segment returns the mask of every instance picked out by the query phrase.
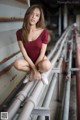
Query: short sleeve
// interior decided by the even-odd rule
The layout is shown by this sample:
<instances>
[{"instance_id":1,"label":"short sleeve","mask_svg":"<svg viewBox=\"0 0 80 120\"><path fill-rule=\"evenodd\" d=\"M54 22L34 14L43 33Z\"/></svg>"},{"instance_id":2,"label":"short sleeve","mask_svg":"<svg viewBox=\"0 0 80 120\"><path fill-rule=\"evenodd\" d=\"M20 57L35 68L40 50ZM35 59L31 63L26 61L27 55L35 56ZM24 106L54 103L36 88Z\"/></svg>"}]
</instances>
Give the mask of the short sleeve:
<instances>
[{"instance_id":1,"label":"short sleeve","mask_svg":"<svg viewBox=\"0 0 80 120\"><path fill-rule=\"evenodd\" d=\"M22 32L21 29L16 32L17 41L21 41L22 37L21 39Z\"/></svg>"},{"instance_id":2,"label":"short sleeve","mask_svg":"<svg viewBox=\"0 0 80 120\"><path fill-rule=\"evenodd\" d=\"M48 44L48 30L45 29L44 33L42 37L42 43L47 44Z\"/></svg>"}]
</instances>

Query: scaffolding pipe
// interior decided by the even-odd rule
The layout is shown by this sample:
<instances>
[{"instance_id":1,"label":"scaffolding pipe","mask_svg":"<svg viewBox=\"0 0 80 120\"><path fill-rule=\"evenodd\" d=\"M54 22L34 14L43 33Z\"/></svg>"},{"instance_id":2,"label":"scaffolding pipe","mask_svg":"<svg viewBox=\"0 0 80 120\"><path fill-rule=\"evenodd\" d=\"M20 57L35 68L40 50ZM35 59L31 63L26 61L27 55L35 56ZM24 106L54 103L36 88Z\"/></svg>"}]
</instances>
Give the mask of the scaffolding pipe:
<instances>
[{"instance_id":1,"label":"scaffolding pipe","mask_svg":"<svg viewBox=\"0 0 80 120\"><path fill-rule=\"evenodd\" d=\"M50 86L47 93L43 102L42 107L44 107L48 108L52 97L55 86L58 79L58 73L55 73L53 78L50 84ZM62 53L62 55L57 66L59 68L61 68L62 63L64 55L65 55L65 50L63 50ZM45 116L39 116L37 120L45 120Z\"/></svg>"},{"instance_id":2,"label":"scaffolding pipe","mask_svg":"<svg viewBox=\"0 0 80 120\"><path fill-rule=\"evenodd\" d=\"M26 2L30 8L30 0L26 0Z\"/></svg>"},{"instance_id":3,"label":"scaffolding pipe","mask_svg":"<svg viewBox=\"0 0 80 120\"><path fill-rule=\"evenodd\" d=\"M68 120L69 114L69 110L70 96L70 91L71 77L71 71L70 71L72 64L72 58L73 44L73 39L71 42L71 46L69 55L69 59L68 72L66 82L65 94L64 103L62 104L64 104L63 108L63 112L62 119L60 120Z\"/></svg>"},{"instance_id":4,"label":"scaffolding pipe","mask_svg":"<svg viewBox=\"0 0 80 120\"><path fill-rule=\"evenodd\" d=\"M19 108L21 103L22 103L22 100L23 102L26 97L33 84L33 82L29 82L23 89L23 90L19 92L11 105L8 109L7 111L8 113L8 119L11 120L12 120L12 119L16 113Z\"/></svg>"},{"instance_id":5,"label":"scaffolding pipe","mask_svg":"<svg viewBox=\"0 0 80 120\"><path fill-rule=\"evenodd\" d=\"M59 66L58 64L57 67L59 70L62 63L63 57L63 55L65 51L63 49L62 54L60 58L59 63L58 62ZM38 101L39 101L42 94L40 95L39 96ZM55 75L55 72L52 73ZM51 81L52 81L52 80L51 79ZM53 84L53 86L54 86L54 85ZM45 88L45 87L44 86L44 88ZM42 92L43 92L43 91L42 90ZM47 93L48 95L48 92ZM47 100L47 99L46 98L46 100ZM45 101L45 100L44 99L44 101ZM48 99L48 101L49 101L49 100ZM47 103L47 105L48 105L48 104Z\"/></svg>"},{"instance_id":6,"label":"scaffolding pipe","mask_svg":"<svg viewBox=\"0 0 80 120\"><path fill-rule=\"evenodd\" d=\"M39 81L39 82L34 90L32 94L27 101L24 107L23 108L23 109L20 115L18 120L28 120L31 113L33 109L36 105L37 104L37 100L41 91L43 87L43 85L42 81ZM63 48L64 44L66 40L67 39L65 39L70 31L68 31L64 38L58 51L54 58L51 62L52 63L52 67L54 67L55 64L58 59L59 58ZM46 74L48 78L49 73L50 75L51 70L51 68ZM27 113L27 117L26 115Z\"/></svg>"},{"instance_id":7,"label":"scaffolding pipe","mask_svg":"<svg viewBox=\"0 0 80 120\"><path fill-rule=\"evenodd\" d=\"M50 102L51 100L52 94L54 90L55 86L55 84L52 85L53 82L55 81L56 84L56 80L57 78L59 73L55 73L55 74L50 87L49 86L49 90L47 94L43 103L44 108L45 107L49 107ZM63 57L60 58L60 59L57 67L60 68L61 68L62 63L63 59ZM52 87L52 91L51 89Z\"/></svg>"},{"instance_id":8,"label":"scaffolding pipe","mask_svg":"<svg viewBox=\"0 0 80 120\"><path fill-rule=\"evenodd\" d=\"M54 48L53 50L52 48L51 54L49 54L48 58L50 59L52 55L54 55L59 46L61 42L64 38L67 32L71 30L71 27L70 27L65 30L67 31L64 31L64 32L60 38L57 42Z\"/></svg>"},{"instance_id":9,"label":"scaffolding pipe","mask_svg":"<svg viewBox=\"0 0 80 120\"><path fill-rule=\"evenodd\" d=\"M76 87L77 91L76 89L77 94L76 92L77 96L77 120L80 120L80 71L77 71L76 74L76 79L77 77L76 82ZM75 35L76 41L76 59L75 60L77 69L80 70L80 38L76 36Z\"/></svg>"},{"instance_id":10,"label":"scaffolding pipe","mask_svg":"<svg viewBox=\"0 0 80 120\"><path fill-rule=\"evenodd\" d=\"M62 42L60 46L60 48L58 48L58 50L52 61L52 67L54 67L56 62L59 58L61 54L62 50L65 45L64 45L68 34L69 32L68 30L68 32L65 36L65 37ZM50 72L46 73L49 74L49 73ZM47 74L47 76L48 76L48 75Z\"/></svg>"}]
</instances>

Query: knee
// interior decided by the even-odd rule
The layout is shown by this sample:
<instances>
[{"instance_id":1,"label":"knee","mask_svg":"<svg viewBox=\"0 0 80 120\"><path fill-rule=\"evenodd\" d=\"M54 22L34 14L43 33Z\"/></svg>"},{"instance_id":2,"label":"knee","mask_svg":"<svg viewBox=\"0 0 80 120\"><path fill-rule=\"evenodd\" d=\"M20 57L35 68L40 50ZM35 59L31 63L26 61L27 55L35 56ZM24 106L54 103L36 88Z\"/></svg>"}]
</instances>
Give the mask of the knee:
<instances>
[{"instance_id":1,"label":"knee","mask_svg":"<svg viewBox=\"0 0 80 120\"><path fill-rule=\"evenodd\" d=\"M44 65L44 69L47 71L50 69L51 65L51 64L52 63L48 62Z\"/></svg>"},{"instance_id":2,"label":"knee","mask_svg":"<svg viewBox=\"0 0 80 120\"><path fill-rule=\"evenodd\" d=\"M52 64L48 61L49 62L43 62L42 65L42 69L46 72L50 69L51 65Z\"/></svg>"},{"instance_id":3,"label":"knee","mask_svg":"<svg viewBox=\"0 0 80 120\"><path fill-rule=\"evenodd\" d=\"M16 60L13 65L14 65L15 68L20 69L20 64L19 60Z\"/></svg>"}]
</instances>

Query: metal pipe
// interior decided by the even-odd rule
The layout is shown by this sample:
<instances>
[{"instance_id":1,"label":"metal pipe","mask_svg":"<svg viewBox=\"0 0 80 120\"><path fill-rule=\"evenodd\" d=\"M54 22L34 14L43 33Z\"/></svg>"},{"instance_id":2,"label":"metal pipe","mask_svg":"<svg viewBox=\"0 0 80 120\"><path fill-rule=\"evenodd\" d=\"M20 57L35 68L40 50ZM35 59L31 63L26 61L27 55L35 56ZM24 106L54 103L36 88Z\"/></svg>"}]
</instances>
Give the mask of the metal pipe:
<instances>
[{"instance_id":1,"label":"metal pipe","mask_svg":"<svg viewBox=\"0 0 80 120\"><path fill-rule=\"evenodd\" d=\"M73 71L77 72L75 71L80 71L80 68L72 68L69 70Z\"/></svg>"},{"instance_id":2,"label":"metal pipe","mask_svg":"<svg viewBox=\"0 0 80 120\"><path fill-rule=\"evenodd\" d=\"M43 102L42 107L44 107L48 108L52 97L55 86L58 79L58 73L55 73L52 80L49 88L47 93ZM62 55L57 66L59 68L61 68L62 63L64 55L65 55L65 50L63 50L62 53ZM45 116L39 116L37 120L45 120Z\"/></svg>"},{"instance_id":3,"label":"metal pipe","mask_svg":"<svg viewBox=\"0 0 80 120\"><path fill-rule=\"evenodd\" d=\"M76 86L77 92L76 90L77 94L77 120L80 120L80 71L77 71L76 76L77 80L76 78ZM76 64L76 67L80 69L80 38L76 36L78 35L76 33L75 36L76 40L75 38L76 42L76 60L75 58L76 62L75 60Z\"/></svg>"},{"instance_id":4,"label":"metal pipe","mask_svg":"<svg viewBox=\"0 0 80 120\"><path fill-rule=\"evenodd\" d=\"M69 114L69 109L70 95L70 91L71 77L71 71L70 71L72 64L72 57L73 45L73 41L72 39L71 46L69 56L69 60L68 73L66 83L65 93L66 91L64 101L63 105L64 104L63 108L63 112L62 119L60 120L68 120Z\"/></svg>"},{"instance_id":5,"label":"metal pipe","mask_svg":"<svg viewBox=\"0 0 80 120\"><path fill-rule=\"evenodd\" d=\"M67 28L68 24L68 13L67 4L64 4L64 30Z\"/></svg>"},{"instance_id":6,"label":"metal pipe","mask_svg":"<svg viewBox=\"0 0 80 120\"><path fill-rule=\"evenodd\" d=\"M44 100L43 105L45 107L49 107L49 106L51 100L52 94L54 90L57 78L58 77L58 73L55 73L55 74L52 81L51 86L50 86L47 94ZM57 66L59 68L61 68L62 63L63 59L63 57L61 57ZM64 51L63 50L63 52L64 52ZM52 84L53 83L55 84ZM52 89L51 90L51 88L52 88Z\"/></svg>"},{"instance_id":7,"label":"metal pipe","mask_svg":"<svg viewBox=\"0 0 80 120\"><path fill-rule=\"evenodd\" d=\"M59 16L58 27L59 25L58 30L59 36L60 36L62 31L61 27L62 23L61 24L62 19L61 14L61 6L59 9Z\"/></svg>"},{"instance_id":8,"label":"metal pipe","mask_svg":"<svg viewBox=\"0 0 80 120\"><path fill-rule=\"evenodd\" d=\"M60 38L57 42L55 46L54 45L54 49L52 49L52 50L48 57L49 59L53 56L51 55L54 55L58 48L61 42L65 36L69 29L70 32L71 27L70 27L65 31L64 32Z\"/></svg>"},{"instance_id":9,"label":"metal pipe","mask_svg":"<svg viewBox=\"0 0 80 120\"><path fill-rule=\"evenodd\" d=\"M11 105L8 109L7 111L8 113L8 119L11 120L12 120L12 119L18 110L22 101L24 101L24 100L26 97L33 84L33 82L28 82L30 83L26 83L28 84L19 92Z\"/></svg>"},{"instance_id":10,"label":"metal pipe","mask_svg":"<svg viewBox=\"0 0 80 120\"><path fill-rule=\"evenodd\" d=\"M30 0L26 0L26 2L30 8Z\"/></svg>"},{"instance_id":11,"label":"metal pipe","mask_svg":"<svg viewBox=\"0 0 80 120\"><path fill-rule=\"evenodd\" d=\"M43 87L43 85L42 81L39 81L31 96L30 95L29 100L28 98L22 112L21 113L18 119L19 120L28 120L31 113L34 107L36 106L37 100L41 91Z\"/></svg>"}]
</instances>

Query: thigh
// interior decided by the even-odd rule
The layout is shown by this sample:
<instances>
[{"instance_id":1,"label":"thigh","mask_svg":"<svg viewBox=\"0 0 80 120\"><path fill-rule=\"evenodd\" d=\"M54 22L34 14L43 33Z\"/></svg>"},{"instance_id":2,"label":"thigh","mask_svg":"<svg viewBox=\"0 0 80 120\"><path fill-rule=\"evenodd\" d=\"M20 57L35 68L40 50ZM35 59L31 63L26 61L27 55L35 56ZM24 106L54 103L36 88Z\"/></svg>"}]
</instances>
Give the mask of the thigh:
<instances>
[{"instance_id":1,"label":"thigh","mask_svg":"<svg viewBox=\"0 0 80 120\"><path fill-rule=\"evenodd\" d=\"M20 59L16 59L16 61L14 63L15 66L19 65L22 66L29 66L29 63L23 58L18 58Z\"/></svg>"}]
</instances>

